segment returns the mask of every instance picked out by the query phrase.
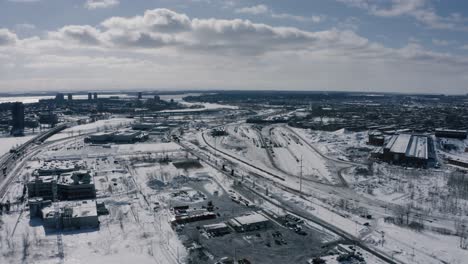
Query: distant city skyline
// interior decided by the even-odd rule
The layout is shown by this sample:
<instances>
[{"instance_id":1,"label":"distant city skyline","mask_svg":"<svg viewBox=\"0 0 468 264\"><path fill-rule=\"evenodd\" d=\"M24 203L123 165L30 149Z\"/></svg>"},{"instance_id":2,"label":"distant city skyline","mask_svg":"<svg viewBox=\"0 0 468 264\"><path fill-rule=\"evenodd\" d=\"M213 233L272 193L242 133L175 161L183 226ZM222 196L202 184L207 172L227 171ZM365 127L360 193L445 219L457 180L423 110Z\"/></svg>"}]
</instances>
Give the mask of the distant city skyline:
<instances>
[{"instance_id":1,"label":"distant city skyline","mask_svg":"<svg viewBox=\"0 0 468 264\"><path fill-rule=\"evenodd\" d=\"M429 0L327 0L313 1L189 0L0 0L0 92L14 92L110 90L208 90L212 89L352 91L445 94L468 94L468 2L452 0L443 1Z\"/></svg>"}]
</instances>

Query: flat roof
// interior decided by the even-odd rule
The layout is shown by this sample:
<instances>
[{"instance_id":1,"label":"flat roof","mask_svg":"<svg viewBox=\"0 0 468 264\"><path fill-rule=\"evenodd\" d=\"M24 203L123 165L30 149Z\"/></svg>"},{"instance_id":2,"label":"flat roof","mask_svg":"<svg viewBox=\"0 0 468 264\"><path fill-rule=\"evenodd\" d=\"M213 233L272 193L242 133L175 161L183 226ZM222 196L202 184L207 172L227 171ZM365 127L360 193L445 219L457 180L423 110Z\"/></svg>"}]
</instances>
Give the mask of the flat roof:
<instances>
[{"instance_id":1,"label":"flat roof","mask_svg":"<svg viewBox=\"0 0 468 264\"><path fill-rule=\"evenodd\" d=\"M428 141L427 137L421 136L413 136L411 142L411 144L406 153L407 157L415 157L421 159L428 159Z\"/></svg>"},{"instance_id":2,"label":"flat roof","mask_svg":"<svg viewBox=\"0 0 468 264\"><path fill-rule=\"evenodd\" d=\"M207 230L214 230L223 228L227 228L227 225L224 223L215 223L217 224L204 225L203 228Z\"/></svg>"},{"instance_id":3,"label":"flat roof","mask_svg":"<svg viewBox=\"0 0 468 264\"><path fill-rule=\"evenodd\" d=\"M65 208L72 208L72 217L77 218L82 217L97 216L97 208L95 200L83 200L81 201L67 201L58 203L60 209L60 213L63 214ZM55 209L53 205L43 208L42 211L43 215L47 218L55 217L54 216Z\"/></svg>"},{"instance_id":4,"label":"flat roof","mask_svg":"<svg viewBox=\"0 0 468 264\"><path fill-rule=\"evenodd\" d=\"M250 225L252 224L266 222L270 220L263 215L259 213L256 212L249 215L242 216L231 219L236 222L240 225Z\"/></svg>"},{"instance_id":5,"label":"flat roof","mask_svg":"<svg viewBox=\"0 0 468 264\"><path fill-rule=\"evenodd\" d=\"M395 136L396 138L390 148L390 151L394 153L406 153L409 144L412 136L409 134L401 134L397 136Z\"/></svg>"},{"instance_id":6,"label":"flat roof","mask_svg":"<svg viewBox=\"0 0 468 264\"><path fill-rule=\"evenodd\" d=\"M467 130L461 130L445 129L439 128L434 131L438 132L442 132L455 133L461 133L466 134L467 132Z\"/></svg>"}]
</instances>

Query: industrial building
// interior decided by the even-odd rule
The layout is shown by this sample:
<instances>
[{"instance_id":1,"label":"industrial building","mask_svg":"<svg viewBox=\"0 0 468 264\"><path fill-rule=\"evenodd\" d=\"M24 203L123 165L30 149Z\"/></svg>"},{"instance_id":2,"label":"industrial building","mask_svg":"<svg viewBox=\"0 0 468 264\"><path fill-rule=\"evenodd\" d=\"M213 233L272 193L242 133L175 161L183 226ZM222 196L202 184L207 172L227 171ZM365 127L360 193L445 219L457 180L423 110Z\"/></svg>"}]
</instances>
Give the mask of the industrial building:
<instances>
[{"instance_id":1,"label":"industrial building","mask_svg":"<svg viewBox=\"0 0 468 264\"><path fill-rule=\"evenodd\" d=\"M148 133L139 131L125 131L121 132L104 132L95 134L85 138L85 142L95 144L117 143L118 144L132 144L138 142L144 141L149 137Z\"/></svg>"},{"instance_id":2,"label":"industrial building","mask_svg":"<svg viewBox=\"0 0 468 264\"><path fill-rule=\"evenodd\" d=\"M385 138L382 132L378 131L373 131L368 133L368 144L376 146L383 146L385 142Z\"/></svg>"},{"instance_id":3,"label":"industrial building","mask_svg":"<svg viewBox=\"0 0 468 264\"><path fill-rule=\"evenodd\" d=\"M434 163L436 159L435 150L432 138L424 135L400 134L392 136L388 143L384 146L382 156L383 160L393 163L421 167L427 167Z\"/></svg>"},{"instance_id":4,"label":"industrial building","mask_svg":"<svg viewBox=\"0 0 468 264\"><path fill-rule=\"evenodd\" d=\"M96 198L96 191L92 176L88 171L75 171L74 172L66 173L59 175L41 176L37 176L27 183L28 195L30 198L39 197L45 200L57 200L55 199L64 200L91 199Z\"/></svg>"},{"instance_id":5,"label":"industrial building","mask_svg":"<svg viewBox=\"0 0 468 264\"><path fill-rule=\"evenodd\" d=\"M22 136L24 135L25 121L24 104L21 102L16 102L12 104L11 114L12 116L12 126L10 134L14 136Z\"/></svg>"},{"instance_id":6,"label":"industrial building","mask_svg":"<svg viewBox=\"0 0 468 264\"><path fill-rule=\"evenodd\" d=\"M95 228L99 227L99 222L98 218L97 205L95 200L81 200L83 201L67 202L60 202L56 204L48 206L42 209L42 215L44 226L48 228L59 229L72 229L91 228Z\"/></svg>"},{"instance_id":7,"label":"industrial building","mask_svg":"<svg viewBox=\"0 0 468 264\"><path fill-rule=\"evenodd\" d=\"M228 223L232 228L238 232L245 232L259 230L268 228L271 224L271 221L266 217L264 215L257 212L253 212L255 213L234 218L228 221Z\"/></svg>"},{"instance_id":8,"label":"industrial building","mask_svg":"<svg viewBox=\"0 0 468 264\"><path fill-rule=\"evenodd\" d=\"M435 134L436 137L448 138L463 139L461 140L467 139L467 135L468 135L466 130L459 130L441 129L436 129Z\"/></svg>"}]
</instances>

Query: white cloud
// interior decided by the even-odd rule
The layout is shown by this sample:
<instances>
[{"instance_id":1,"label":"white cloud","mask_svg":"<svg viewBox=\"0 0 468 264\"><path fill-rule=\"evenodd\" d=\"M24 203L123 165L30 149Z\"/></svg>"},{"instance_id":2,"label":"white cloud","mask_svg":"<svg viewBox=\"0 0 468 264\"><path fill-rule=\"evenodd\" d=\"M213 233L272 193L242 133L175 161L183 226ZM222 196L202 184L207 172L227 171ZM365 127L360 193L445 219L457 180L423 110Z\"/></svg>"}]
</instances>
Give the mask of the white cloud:
<instances>
[{"instance_id":1,"label":"white cloud","mask_svg":"<svg viewBox=\"0 0 468 264\"><path fill-rule=\"evenodd\" d=\"M432 43L437 46L448 46L454 43L451 41L439 39L432 39Z\"/></svg>"},{"instance_id":2,"label":"white cloud","mask_svg":"<svg viewBox=\"0 0 468 264\"><path fill-rule=\"evenodd\" d=\"M21 3L30 3L42 1L40 0L6 0L10 2Z\"/></svg>"},{"instance_id":3,"label":"white cloud","mask_svg":"<svg viewBox=\"0 0 468 264\"><path fill-rule=\"evenodd\" d=\"M430 28L437 29L445 29L459 31L468 31L468 26L464 23L468 20L459 14L455 13L445 17L441 16L436 13L435 9L430 6L429 0L391 0L387 1L373 0L335 0L351 6L367 10L372 15L383 17L391 17L408 16L413 17L417 21Z\"/></svg>"},{"instance_id":4,"label":"white cloud","mask_svg":"<svg viewBox=\"0 0 468 264\"><path fill-rule=\"evenodd\" d=\"M392 48L370 41L351 30L330 29L321 31L307 31L292 27L280 27L238 19L233 20L194 18L166 9L154 9L133 17L114 17L104 20L99 26L81 25L68 25L42 36L19 39L13 31L0 29L0 65L9 65L0 72L0 86L5 89L18 89L25 86L46 89L66 87L82 89L88 86L94 89L140 87L161 87L174 88L213 87L245 89L253 87L260 89L314 89L392 91L420 92L437 91L443 86L447 92L457 92L467 88L468 57L431 51L416 43L411 43L402 48Z\"/></svg>"},{"instance_id":5,"label":"white cloud","mask_svg":"<svg viewBox=\"0 0 468 264\"><path fill-rule=\"evenodd\" d=\"M301 22L310 22L317 23L321 22L325 20L325 16L321 15L303 16L290 14L288 13L277 13L272 10L272 9L265 5L261 4L262 5L255 5L257 6L239 8L235 9L235 13L254 15L266 14L273 18L278 19L287 19L296 21Z\"/></svg>"},{"instance_id":6,"label":"white cloud","mask_svg":"<svg viewBox=\"0 0 468 264\"><path fill-rule=\"evenodd\" d=\"M2 46L6 46L15 44L17 40L17 38L16 34L7 29L1 28L0 29L0 47Z\"/></svg>"},{"instance_id":7,"label":"white cloud","mask_svg":"<svg viewBox=\"0 0 468 264\"><path fill-rule=\"evenodd\" d=\"M113 7L119 5L119 0L87 0L84 6L85 6L85 8L93 10L93 9L104 8L108 8Z\"/></svg>"},{"instance_id":8,"label":"white cloud","mask_svg":"<svg viewBox=\"0 0 468 264\"><path fill-rule=\"evenodd\" d=\"M234 11L237 13L248 14L252 15L265 14L270 12L269 8L265 5L261 4L262 5L255 5L257 6L239 8Z\"/></svg>"},{"instance_id":9,"label":"white cloud","mask_svg":"<svg viewBox=\"0 0 468 264\"><path fill-rule=\"evenodd\" d=\"M466 45L464 45L460 47L460 48L464 50L468 50L468 44Z\"/></svg>"}]
</instances>

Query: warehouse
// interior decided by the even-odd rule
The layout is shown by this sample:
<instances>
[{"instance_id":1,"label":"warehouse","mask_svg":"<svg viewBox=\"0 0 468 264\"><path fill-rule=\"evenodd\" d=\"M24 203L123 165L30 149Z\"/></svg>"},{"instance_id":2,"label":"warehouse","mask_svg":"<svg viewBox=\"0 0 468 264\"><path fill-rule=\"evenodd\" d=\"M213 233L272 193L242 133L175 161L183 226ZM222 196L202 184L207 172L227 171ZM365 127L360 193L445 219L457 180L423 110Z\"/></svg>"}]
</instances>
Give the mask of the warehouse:
<instances>
[{"instance_id":1,"label":"warehouse","mask_svg":"<svg viewBox=\"0 0 468 264\"><path fill-rule=\"evenodd\" d=\"M130 144L142 141L148 139L148 133L139 131L123 131L119 132L98 133L85 138L85 143L100 144L112 143L125 144Z\"/></svg>"},{"instance_id":2,"label":"warehouse","mask_svg":"<svg viewBox=\"0 0 468 264\"><path fill-rule=\"evenodd\" d=\"M255 213L234 218L228 221L228 223L232 228L238 232L245 232L259 230L268 228L271 224L269 219L264 216L264 215L257 212L253 212Z\"/></svg>"},{"instance_id":3,"label":"warehouse","mask_svg":"<svg viewBox=\"0 0 468 264\"><path fill-rule=\"evenodd\" d=\"M448 138L463 139L461 140L467 139L467 131L465 130L459 130L441 129L436 129L435 134L436 137Z\"/></svg>"},{"instance_id":4,"label":"warehouse","mask_svg":"<svg viewBox=\"0 0 468 264\"><path fill-rule=\"evenodd\" d=\"M388 162L412 166L422 167L426 167L434 163L435 163L435 152L432 138L424 135L398 134L400 135L394 135L390 140L385 146L383 150L383 159Z\"/></svg>"}]
</instances>

